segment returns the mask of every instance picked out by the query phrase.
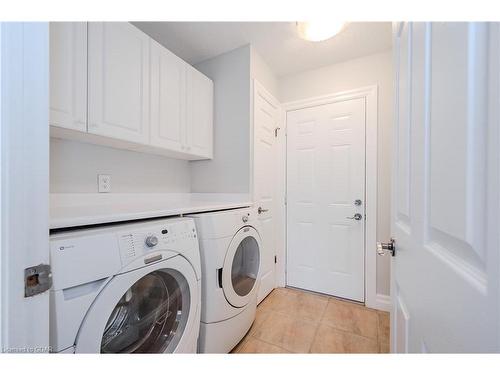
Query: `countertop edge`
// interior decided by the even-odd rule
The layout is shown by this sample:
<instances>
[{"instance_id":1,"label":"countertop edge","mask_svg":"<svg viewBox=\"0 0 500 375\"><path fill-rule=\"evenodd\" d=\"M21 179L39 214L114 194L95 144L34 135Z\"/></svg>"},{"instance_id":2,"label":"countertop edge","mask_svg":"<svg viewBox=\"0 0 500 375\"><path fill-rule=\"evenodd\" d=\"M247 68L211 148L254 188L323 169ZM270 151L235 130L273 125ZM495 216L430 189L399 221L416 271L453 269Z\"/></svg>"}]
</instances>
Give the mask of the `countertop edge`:
<instances>
[{"instance_id":1,"label":"countertop edge","mask_svg":"<svg viewBox=\"0 0 500 375\"><path fill-rule=\"evenodd\" d=\"M220 203L211 205L207 202L209 204L196 205L188 207L178 208L169 208L152 211L148 211L124 213L116 213L99 215L77 216L70 218L54 218L49 220L49 230L64 229L70 229L75 227L104 224L117 223L135 220L152 219L162 217L184 215L202 212L218 211L220 210L242 208L253 206L253 201L244 201L242 202L234 202Z\"/></svg>"}]
</instances>

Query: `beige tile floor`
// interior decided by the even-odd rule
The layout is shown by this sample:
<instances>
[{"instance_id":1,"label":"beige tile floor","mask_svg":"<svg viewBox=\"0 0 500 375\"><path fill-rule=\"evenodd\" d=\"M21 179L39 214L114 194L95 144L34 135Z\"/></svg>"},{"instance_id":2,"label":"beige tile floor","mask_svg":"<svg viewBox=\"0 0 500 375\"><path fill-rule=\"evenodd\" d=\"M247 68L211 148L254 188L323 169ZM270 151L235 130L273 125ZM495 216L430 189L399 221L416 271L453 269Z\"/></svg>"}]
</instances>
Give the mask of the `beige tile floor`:
<instances>
[{"instance_id":1,"label":"beige tile floor","mask_svg":"<svg viewBox=\"0 0 500 375\"><path fill-rule=\"evenodd\" d=\"M255 321L248 333L237 346L233 349L232 353L389 353L389 313L367 308L359 304L308 292L285 288L277 288L269 296L264 299L258 307Z\"/></svg>"}]
</instances>

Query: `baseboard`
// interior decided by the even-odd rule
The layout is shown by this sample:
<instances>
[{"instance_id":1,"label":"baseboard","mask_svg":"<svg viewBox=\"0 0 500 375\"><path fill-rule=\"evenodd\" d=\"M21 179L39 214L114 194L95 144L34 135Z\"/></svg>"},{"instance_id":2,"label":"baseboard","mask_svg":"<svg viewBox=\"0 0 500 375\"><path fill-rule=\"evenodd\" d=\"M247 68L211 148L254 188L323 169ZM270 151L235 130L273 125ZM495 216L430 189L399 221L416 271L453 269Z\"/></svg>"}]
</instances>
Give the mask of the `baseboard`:
<instances>
[{"instance_id":1,"label":"baseboard","mask_svg":"<svg viewBox=\"0 0 500 375\"><path fill-rule=\"evenodd\" d=\"M376 297L376 304L375 308L379 310L390 312L391 310L391 297L388 295L381 294L377 294Z\"/></svg>"}]
</instances>

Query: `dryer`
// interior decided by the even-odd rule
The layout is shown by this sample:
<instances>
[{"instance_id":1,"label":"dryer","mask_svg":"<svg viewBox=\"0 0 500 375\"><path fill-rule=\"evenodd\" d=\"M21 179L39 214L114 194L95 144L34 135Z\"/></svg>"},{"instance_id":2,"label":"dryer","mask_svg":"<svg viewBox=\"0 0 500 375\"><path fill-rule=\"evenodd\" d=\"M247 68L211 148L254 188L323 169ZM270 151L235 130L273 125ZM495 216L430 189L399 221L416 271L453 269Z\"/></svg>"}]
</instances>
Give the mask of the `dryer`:
<instances>
[{"instance_id":1,"label":"dryer","mask_svg":"<svg viewBox=\"0 0 500 375\"><path fill-rule=\"evenodd\" d=\"M195 353L199 334L201 291L201 267L197 234L193 219L177 218L62 232L50 236L50 253L53 278L53 287L50 294L50 343L52 352L89 353Z\"/></svg>"},{"instance_id":2,"label":"dryer","mask_svg":"<svg viewBox=\"0 0 500 375\"><path fill-rule=\"evenodd\" d=\"M251 326L255 318L257 299L257 293L260 281L260 268L262 241L259 232L258 222L255 211L249 208L191 215L195 220L199 237L203 279L202 288L202 304L199 351L203 353L227 353L242 339Z\"/></svg>"}]
</instances>

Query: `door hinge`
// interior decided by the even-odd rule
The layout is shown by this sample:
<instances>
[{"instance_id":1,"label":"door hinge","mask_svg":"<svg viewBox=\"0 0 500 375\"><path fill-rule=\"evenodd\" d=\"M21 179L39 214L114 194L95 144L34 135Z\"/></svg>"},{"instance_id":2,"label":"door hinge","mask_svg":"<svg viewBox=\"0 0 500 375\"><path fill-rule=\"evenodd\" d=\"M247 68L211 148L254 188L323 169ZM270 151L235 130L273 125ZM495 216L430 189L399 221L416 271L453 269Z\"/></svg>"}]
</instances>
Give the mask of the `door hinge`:
<instances>
[{"instance_id":1,"label":"door hinge","mask_svg":"<svg viewBox=\"0 0 500 375\"><path fill-rule=\"evenodd\" d=\"M274 263L277 264L277 257L275 254L274 259Z\"/></svg>"},{"instance_id":2,"label":"door hinge","mask_svg":"<svg viewBox=\"0 0 500 375\"><path fill-rule=\"evenodd\" d=\"M29 297L37 295L43 293L48 290L52 287L52 276L51 269L50 265L44 264L38 264L40 265L29 267L24 270L25 288L25 297Z\"/></svg>"}]
</instances>

